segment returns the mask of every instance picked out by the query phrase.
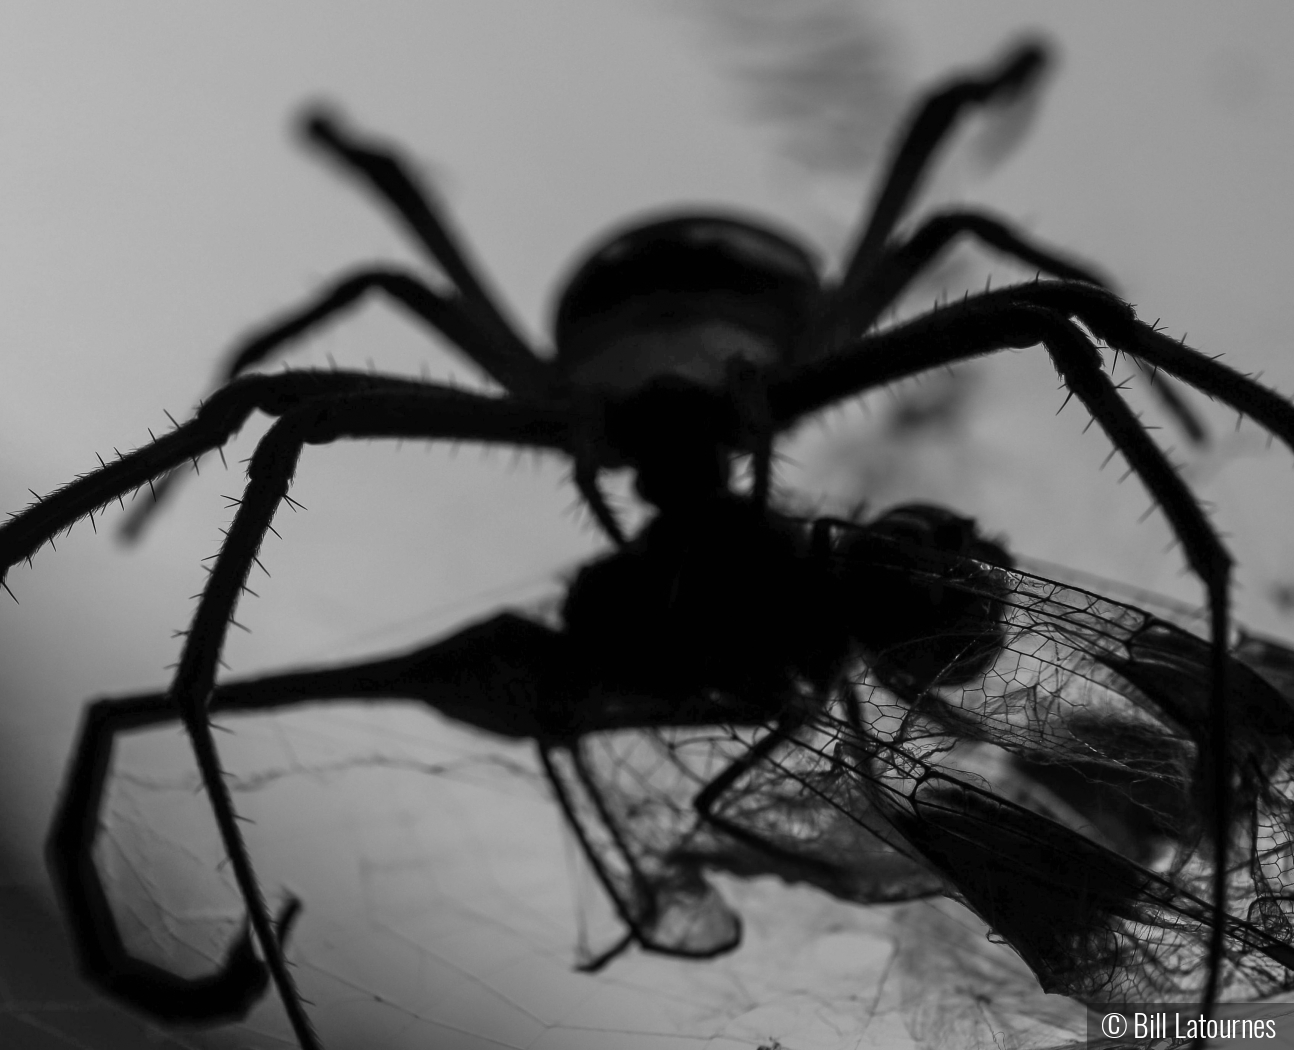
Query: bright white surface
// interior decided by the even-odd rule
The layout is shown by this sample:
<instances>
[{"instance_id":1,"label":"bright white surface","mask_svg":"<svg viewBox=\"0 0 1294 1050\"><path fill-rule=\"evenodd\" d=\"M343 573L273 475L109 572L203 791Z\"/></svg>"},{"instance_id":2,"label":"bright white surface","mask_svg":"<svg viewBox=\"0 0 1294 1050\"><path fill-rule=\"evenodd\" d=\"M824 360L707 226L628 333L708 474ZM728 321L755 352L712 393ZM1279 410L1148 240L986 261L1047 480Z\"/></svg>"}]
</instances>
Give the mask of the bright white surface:
<instances>
[{"instance_id":1,"label":"bright white surface","mask_svg":"<svg viewBox=\"0 0 1294 1050\"><path fill-rule=\"evenodd\" d=\"M530 333L543 332L547 298L579 247L609 224L642 209L678 203L741 205L799 223L810 211L772 172L765 139L734 119L730 95L686 23L649 4L456 2L422 6L383 3L210 8L9 5L0 36L0 308L0 509L15 509L95 463L94 453L140 443L203 393L217 355L240 333L351 263L413 255L368 199L302 153L284 131L301 101L322 96L411 152L441 181L463 229ZM431 761L481 746L418 715L350 713L240 727L230 746L247 773L287 773L238 799L257 815L267 886L290 884L308 901L299 941L304 971L319 984L327 1044L456 1046L742 1046L777 1037L788 1048L899 1044L914 1028L940 1043L903 996L918 988L933 1002L965 978L964 965L939 982L924 908L901 921L770 886L742 887L751 937L738 955L703 967L634 957L598 980L573 976L573 896L586 905L552 806L517 778L390 773L373 765ZM886 12L906 90L993 54L1022 27L1046 28L1064 54L1032 136L998 172L966 193L1113 273L1143 314L1286 391L1294 388L1287 301L1294 214L1288 185L1294 129L1294 26L1288 5L1141 4L1133 6L907 3ZM541 581L595 546L558 464L378 445L308 450L293 493L310 512L279 520L260 601L246 603L225 657L236 673L383 650L447 627L521 581ZM134 551L84 526L9 579L23 605L0 607L0 819L9 836L11 881L43 886L38 847L85 698L160 685L202 578L198 559L214 551L240 476L213 463ZM964 508L1030 554L1196 598L1157 516L1138 526L1147 501L1118 463L1098 472L1109 446L1060 403L1046 359L1031 351L986 366L963 433L912 447L813 434L795 449L811 491L866 497L877 505L920 496ZM1215 415L1223 451L1194 468L1240 558L1244 616L1274 631L1281 625L1270 588L1294 579L1287 527L1294 498L1288 455ZM317 339L294 363L340 363L471 379L448 355L378 307ZM139 791L156 809L124 820L119 840L164 865L172 835L201 818L201 805L181 791ZM174 861L178 911L221 899L199 859ZM283 1026L271 1005L237 1037L272 1047ZM174 785L184 777L153 748L129 769ZM40 1023L68 1026L84 993L73 990ZM905 945L887 982L880 982L891 938ZM251 426L228 455L245 458L259 429Z\"/></svg>"}]
</instances>

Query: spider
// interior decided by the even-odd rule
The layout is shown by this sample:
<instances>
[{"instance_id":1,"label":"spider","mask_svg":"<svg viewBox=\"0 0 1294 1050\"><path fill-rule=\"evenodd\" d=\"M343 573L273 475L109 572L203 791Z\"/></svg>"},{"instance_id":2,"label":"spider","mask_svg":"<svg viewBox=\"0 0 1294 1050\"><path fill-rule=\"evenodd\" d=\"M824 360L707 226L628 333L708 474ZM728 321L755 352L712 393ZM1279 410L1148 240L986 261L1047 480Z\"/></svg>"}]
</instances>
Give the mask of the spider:
<instances>
[{"instance_id":1,"label":"spider","mask_svg":"<svg viewBox=\"0 0 1294 1050\"><path fill-rule=\"evenodd\" d=\"M717 639L652 622L649 613L702 627L633 574L643 560L684 576L702 554L729 570L723 582L749 595L737 572L768 574L771 593L815 596L835 547L825 525L816 543L768 505L775 436L833 404L922 371L1006 349L1046 348L1062 380L1140 477L1181 540L1188 565L1207 587L1210 622L1208 744L1198 755L1212 823L1214 880L1206 1005L1215 1002L1229 921L1224 915L1231 785L1227 714L1230 557L1190 492L1106 375L1093 336L1152 370L1161 370L1250 416L1294 449L1294 406L1265 388L1145 324L1091 272L1034 243L998 218L967 211L934 215L907 237L895 233L938 145L962 113L1027 91L1046 63L1042 46L1025 42L984 72L957 77L925 98L902 135L874 206L837 280L824 285L809 254L791 238L750 219L717 215L661 217L614 234L575 271L558 300L551 361L530 349L486 291L439 209L395 155L355 136L323 110L305 120L307 139L370 185L424 247L448 283L439 289L403 271L370 268L347 275L246 343L229 366L230 379L175 431L43 498L0 528L0 574L83 516L223 445L257 408L278 418L250 459L247 487L200 599L165 701L184 721L251 925L216 976L190 983L128 958L104 920L107 906L90 870L94 821L68 824L50 840L53 865L90 978L153 1013L192 1020L238 1015L274 980L302 1046L318 1045L284 960L283 941L297 910L293 902L272 919L242 840L209 723L220 650L248 573L305 445L375 437L463 440L537 448L570 457L579 494L620 552L571 593L625 606L590 582L627 572L645 604L626 620L671 644L661 676L639 679L633 646L602 668L619 685L611 692L588 685L564 727L559 705L535 722L516 696L544 695L543 669L529 659L510 665L511 620L472 636L468 652L459 654L463 703L440 697L452 715L505 735L580 735L626 723L673 725L701 718L742 724L776 722L741 766L701 791L697 803L716 803L725 786L794 733L805 708L825 709L853 633L835 628L833 645L805 639L783 613L773 620L793 642L739 616L750 637L724 630ZM386 295L437 330L502 388L502 395L473 393L432 383L344 371L241 374L371 292ZM878 331L879 316L954 238L970 236L1048 274L1049 280L988 292ZM657 513L646 532L630 538L598 488L601 471L631 468L637 492ZM106 772L116 721L98 716L67 782L69 805ZM718 621L742 611L710 580ZM734 459L752 458L749 491L734 482ZM352 684L323 672L314 696ZM633 936L649 945L648 923L630 913ZM486 651L484 689L469 660ZM588 623L598 621L599 600L584 603ZM969 541L954 528L954 553Z\"/></svg>"}]
</instances>

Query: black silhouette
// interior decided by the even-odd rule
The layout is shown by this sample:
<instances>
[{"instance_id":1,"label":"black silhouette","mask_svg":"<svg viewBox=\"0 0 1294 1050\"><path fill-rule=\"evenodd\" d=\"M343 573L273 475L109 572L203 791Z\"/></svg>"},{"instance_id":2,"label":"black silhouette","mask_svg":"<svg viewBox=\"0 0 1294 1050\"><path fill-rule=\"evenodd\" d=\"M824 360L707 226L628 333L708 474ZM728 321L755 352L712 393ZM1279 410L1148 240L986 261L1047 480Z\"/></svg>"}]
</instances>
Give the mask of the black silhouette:
<instances>
[{"instance_id":1,"label":"black silhouette","mask_svg":"<svg viewBox=\"0 0 1294 1050\"><path fill-rule=\"evenodd\" d=\"M817 756L815 792L850 797L805 814L878 833L905 860L881 884L905 885L914 864L925 892L950 887L1014 944L1044 981L1085 994L1108 966L1111 922L1145 922L1148 908L1197 940L1212 926L1202 999L1211 1005L1235 958L1282 959L1281 895L1261 892L1247 924L1228 916L1234 813L1268 798L1282 750L1227 701L1257 695L1227 650L1229 556L1191 493L1110 381L1092 336L1252 417L1294 449L1294 405L1146 324L1084 269L1031 243L1003 221L970 211L935 215L906 237L895 233L933 152L962 112L1024 91L1045 63L1042 47L1026 43L985 74L960 77L926 97L901 140L876 203L836 282L824 285L806 251L786 237L746 219L704 215L660 219L616 234L575 272L559 301L551 362L529 348L486 292L436 206L394 155L359 141L323 112L306 119L308 139L366 182L412 231L444 275L439 289L396 269L355 271L247 343L231 362L230 380L170 434L48 495L0 528L0 573L80 518L222 445L256 408L278 418L249 461L249 482L203 593L166 695L94 706L49 852L89 974L142 1009L189 1020L237 1016L274 980L302 1046L318 1045L284 962L283 943L296 903L271 920L238 828L208 720L214 706L272 704L276 697L399 696L420 698L483 729L541 740L558 793L638 944L701 955L731 944L736 931L692 935L677 915L710 914L700 863L814 869L821 858L789 841L778 817L751 827L734 799L782 805L762 780L783 748ZM1103 667L1115 696L1138 703L1181 737L1166 814L1132 789L1130 810L1212 873L1211 904L1200 903L1197 874L1154 875L1117 851L939 768L903 734L918 728L957 746L997 746L1023 765L1010 773L1063 797L1065 773L1085 770L1077 754L989 740L997 694L983 686L1012 645L1011 601L1021 578L1002 575L1005 556L952 513L912 507L862 529L798 522L768 508L773 439L824 408L909 375L1003 349L1045 347L1065 385L1105 431L1167 517L1209 595L1210 643L1136 634L1111 655L1084 643L1077 680ZM367 694L354 668L224 687L214 677L227 626L303 446L363 437L471 440L552 450L571 457L579 492L619 551L586 569L571 590L560 632L506 615L411 657L378 663ZM187 982L127 959L114 932L91 860L96 800L117 728L177 715L184 721L265 964L244 935L216 976ZM438 330L505 390L492 397L417 381L343 371L240 374L371 291L380 291ZM605 772L577 762L586 736L622 727L648 733L703 726L736 733L728 765L688 800L720 844L651 840L620 812ZM872 326L915 275L963 233L1058 278L984 293L877 332ZM1108 721L1097 710L1091 730L1080 715L1040 718L1036 733L1067 732L1119 766L1107 788L1150 778L1174 733ZM600 471L627 466L657 517L630 539L597 488ZM894 735L875 728L845 700L859 653L902 710ZM1042 887L1014 913L973 875L997 866ZM1076 904L1041 868L1061 857L1092 870L1100 889ZM1171 674L1209 683L1177 710L1160 683ZM1056 909L1050 943L1031 938L1027 917ZM754 464L748 493L732 481L735 456ZM1147 936L1147 967L1177 965ZM1069 976L1057 955L1083 940ZM816 752L801 737L825 731L832 745ZM1253 710L1280 707L1265 693ZM904 785L879 789L891 771Z\"/></svg>"}]
</instances>

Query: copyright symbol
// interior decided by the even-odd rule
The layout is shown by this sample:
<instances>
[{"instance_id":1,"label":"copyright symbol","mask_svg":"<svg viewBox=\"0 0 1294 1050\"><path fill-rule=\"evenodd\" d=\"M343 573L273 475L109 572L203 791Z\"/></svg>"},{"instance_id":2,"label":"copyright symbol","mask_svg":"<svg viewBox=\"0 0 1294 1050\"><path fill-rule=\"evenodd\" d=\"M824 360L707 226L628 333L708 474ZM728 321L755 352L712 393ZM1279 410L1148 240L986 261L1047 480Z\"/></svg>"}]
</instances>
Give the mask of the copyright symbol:
<instances>
[{"instance_id":1,"label":"copyright symbol","mask_svg":"<svg viewBox=\"0 0 1294 1050\"><path fill-rule=\"evenodd\" d=\"M1101 1031L1107 1038L1120 1038L1125 1034L1128 1028L1128 1021L1121 1013L1107 1013L1101 1021Z\"/></svg>"}]
</instances>

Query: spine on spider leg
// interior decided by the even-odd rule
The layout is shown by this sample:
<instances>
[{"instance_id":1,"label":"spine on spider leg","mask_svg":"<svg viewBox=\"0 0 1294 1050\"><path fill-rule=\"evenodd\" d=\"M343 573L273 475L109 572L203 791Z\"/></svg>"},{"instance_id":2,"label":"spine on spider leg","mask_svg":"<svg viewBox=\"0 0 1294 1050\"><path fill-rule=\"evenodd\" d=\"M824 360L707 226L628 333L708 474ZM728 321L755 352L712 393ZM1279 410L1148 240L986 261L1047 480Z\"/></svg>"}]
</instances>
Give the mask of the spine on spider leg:
<instances>
[{"instance_id":1,"label":"spine on spider leg","mask_svg":"<svg viewBox=\"0 0 1294 1050\"><path fill-rule=\"evenodd\" d=\"M45 543L83 518L117 500L124 507L123 494L138 490L168 472L228 440L256 407L266 407L267 396L250 382L226 388L204 405L196 417L168 434L107 464L100 456L101 469L82 476L45 497L38 497L35 503L0 527L0 580L11 565L34 555Z\"/></svg>"},{"instance_id":2,"label":"spine on spider leg","mask_svg":"<svg viewBox=\"0 0 1294 1050\"><path fill-rule=\"evenodd\" d=\"M30 558L46 543L79 520L208 451L223 445L256 409L279 417L311 399L364 391L415 391L425 387L415 381L357 373L335 372L298 372L275 376L254 375L232 382L212 396L192 419L152 443L108 463L42 498L0 526L0 581L11 566Z\"/></svg>"},{"instance_id":3,"label":"spine on spider leg","mask_svg":"<svg viewBox=\"0 0 1294 1050\"><path fill-rule=\"evenodd\" d=\"M227 627L240 595L244 591L251 565L257 562L259 549L266 533L272 529L272 521L279 502L287 497L287 489L301 452L299 442L281 439L284 423L275 426L256 450L248 467L249 482L211 570L188 636L173 685L175 697L191 696L204 704L212 686Z\"/></svg>"},{"instance_id":4,"label":"spine on spider leg","mask_svg":"<svg viewBox=\"0 0 1294 1050\"><path fill-rule=\"evenodd\" d=\"M1033 287L1026 296L1030 301L1076 317L1102 341L1131 355L1146 364L1159 369L1251 418L1275 435L1294 453L1294 404L1273 390L1195 349L1140 320L1132 307L1114 295L1100 288L1067 282L1056 282Z\"/></svg>"},{"instance_id":5,"label":"spine on spider leg","mask_svg":"<svg viewBox=\"0 0 1294 1050\"><path fill-rule=\"evenodd\" d=\"M296 435L303 413L296 412L277 423L259 445L248 467L249 483L205 587L185 643L169 696L182 716L239 890L247 907L250 920L296 1036L303 1049L319 1046L284 957L280 935L274 926L242 835L213 738L208 712L215 671L235 605L280 500L284 498L299 457L301 444Z\"/></svg>"},{"instance_id":6,"label":"spine on spider leg","mask_svg":"<svg viewBox=\"0 0 1294 1050\"><path fill-rule=\"evenodd\" d=\"M82 476L35 502L0 527L0 580L10 567L31 557L46 543L81 519L122 498L124 494L150 484L152 479L213 446L210 438L189 427L173 432L110 463L101 462L101 469Z\"/></svg>"}]
</instances>

